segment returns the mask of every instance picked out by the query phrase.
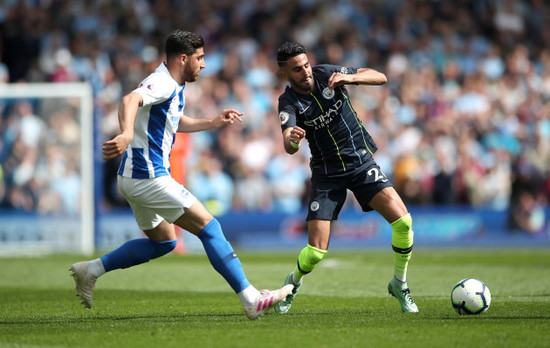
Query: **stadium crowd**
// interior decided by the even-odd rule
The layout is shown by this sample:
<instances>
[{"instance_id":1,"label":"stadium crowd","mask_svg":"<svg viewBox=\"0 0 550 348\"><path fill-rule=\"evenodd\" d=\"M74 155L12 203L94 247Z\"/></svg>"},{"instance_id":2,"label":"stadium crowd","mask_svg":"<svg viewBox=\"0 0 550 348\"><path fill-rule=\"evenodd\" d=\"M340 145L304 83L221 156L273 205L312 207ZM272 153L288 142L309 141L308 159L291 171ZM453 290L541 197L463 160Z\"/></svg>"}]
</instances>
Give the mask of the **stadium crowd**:
<instances>
[{"instance_id":1,"label":"stadium crowd","mask_svg":"<svg viewBox=\"0 0 550 348\"><path fill-rule=\"evenodd\" d=\"M389 82L383 87L358 87L350 89L357 112L381 149L374 156L408 204L461 204L510 211L511 228L536 233L545 221L544 212L550 198L550 6L543 0L463 0L459 1L353 0L317 1L313 0L95 1L50 0L46 1L6 1L0 12L0 78L1 82L89 81L93 87L96 116L101 118L103 140L111 138L118 129L117 111L120 100L163 60L163 48L157 45L175 27L197 32L205 38L206 67L196 83L186 88L185 115L215 116L221 108L232 107L244 112L244 125L192 135L185 160L187 187L217 215L232 210L251 210L297 212L302 208L309 174L307 146L302 148L299 157L285 154L276 107L278 96L285 86L278 76L274 52L283 41L292 40L312 48L313 62L374 68L386 74ZM14 117L15 107L0 116L0 151L1 205L17 209L37 208L40 198L28 187L29 200L15 200L13 192L33 182L32 176L42 176L39 164L46 151L25 161L27 178L22 181L13 158L17 153L8 139L34 137L23 117ZM116 192L113 169L119 163L105 163L105 207L124 204Z\"/></svg>"}]
</instances>

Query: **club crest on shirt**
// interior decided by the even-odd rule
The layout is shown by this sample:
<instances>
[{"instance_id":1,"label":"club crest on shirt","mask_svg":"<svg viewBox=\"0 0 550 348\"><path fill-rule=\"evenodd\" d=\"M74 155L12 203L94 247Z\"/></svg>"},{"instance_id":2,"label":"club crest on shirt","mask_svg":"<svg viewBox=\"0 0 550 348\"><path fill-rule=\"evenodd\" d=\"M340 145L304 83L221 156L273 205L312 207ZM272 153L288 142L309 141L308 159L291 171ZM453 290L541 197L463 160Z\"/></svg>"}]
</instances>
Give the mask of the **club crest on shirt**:
<instances>
[{"instance_id":1,"label":"club crest on shirt","mask_svg":"<svg viewBox=\"0 0 550 348\"><path fill-rule=\"evenodd\" d=\"M283 111L282 110L279 114L279 117L282 125L286 124L289 119L289 114L287 112Z\"/></svg>"},{"instance_id":2,"label":"club crest on shirt","mask_svg":"<svg viewBox=\"0 0 550 348\"><path fill-rule=\"evenodd\" d=\"M326 87L322 92L323 97L326 99L331 99L333 98L335 94L334 90L329 89L331 88Z\"/></svg>"}]
</instances>

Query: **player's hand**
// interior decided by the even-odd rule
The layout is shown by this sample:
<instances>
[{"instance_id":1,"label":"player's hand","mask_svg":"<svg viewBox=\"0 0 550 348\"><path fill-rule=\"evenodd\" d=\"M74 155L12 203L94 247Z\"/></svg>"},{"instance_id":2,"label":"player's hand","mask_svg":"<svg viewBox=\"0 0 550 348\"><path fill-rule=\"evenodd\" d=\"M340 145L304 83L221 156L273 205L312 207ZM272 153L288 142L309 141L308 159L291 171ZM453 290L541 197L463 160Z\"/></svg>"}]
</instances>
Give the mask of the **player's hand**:
<instances>
[{"instance_id":1,"label":"player's hand","mask_svg":"<svg viewBox=\"0 0 550 348\"><path fill-rule=\"evenodd\" d=\"M329 79L328 82L328 87L332 90L338 86L340 86L351 82L349 74L335 73L333 73Z\"/></svg>"},{"instance_id":2,"label":"player's hand","mask_svg":"<svg viewBox=\"0 0 550 348\"><path fill-rule=\"evenodd\" d=\"M241 116L244 114L234 109L224 109L219 116L215 118L214 121L216 128L219 128L225 126L225 125L234 123L235 120L242 122Z\"/></svg>"},{"instance_id":3,"label":"player's hand","mask_svg":"<svg viewBox=\"0 0 550 348\"><path fill-rule=\"evenodd\" d=\"M122 154L125 150L132 140L131 138L124 134L120 134L111 140L107 141L103 145L102 149L103 155L103 159L106 160L112 159Z\"/></svg>"},{"instance_id":4,"label":"player's hand","mask_svg":"<svg viewBox=\"0 0 550 348\"><path fill-rule=\"evenodd\" d=\"M299 144L302 139L305 138L306 132L305 130L297 126L294 126L290 132L289 139L289 140L294 143Z\"/></svg>"}]
</instances>

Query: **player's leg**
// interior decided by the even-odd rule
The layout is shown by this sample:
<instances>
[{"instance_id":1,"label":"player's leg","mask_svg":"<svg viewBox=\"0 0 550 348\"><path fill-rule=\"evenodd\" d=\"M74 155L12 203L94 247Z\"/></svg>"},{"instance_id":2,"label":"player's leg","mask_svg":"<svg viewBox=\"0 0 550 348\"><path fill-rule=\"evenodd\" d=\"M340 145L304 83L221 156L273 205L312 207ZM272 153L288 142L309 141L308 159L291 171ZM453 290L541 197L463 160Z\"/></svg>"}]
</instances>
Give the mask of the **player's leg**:
<instances>
[{"instance_id":1,"label":"player's leg","mask_svg":"<svg viewBox=\"0 0 550 348\"><path fill-rule=\"evenodd\" d=\"M116 249L105 255L100 258L106 272L117 269L122 269L127 268L144 263L164 255L170 252L175 248L176 242L176 237L173 225L163 219L155 228L144 231L148 238L140 238L128 241Z\"/></svg>"},{"instance_id":2,"label":"player's leg","mask_svg":"<svg viewBox=\"0 0 550 348\"><path fill-rule=\"evenodd\" d=\"M392 226L392 247L395 253L394 268L395 277L403 282L406 281L407 266L411 256L413 244L413 240L412 219L403 202L393 187L387 187L378 192L368 204L383 216Z\"/></svg>"},{"instance_id":3,"label":"player's leg","mask_svg":"<svg viewBox=\"0 0 550 348\"><path fill-rule=\"evenodd\" d=\"M300 282L304 275L310 273L325 256L329 247L331 227L332 221L337 219L340 211L346 199L347 193L347 185L346 180L322 177L323 178L312 178L312 189L308 207L308 214L306 219L308 222L308 245L304 248L300 252L295 270L292 274L296 285Z\"/></svg>"},{"instance_id":4,"label":"player's leg","mask_svg":"<svg viewBox=\"0 0 550 348\"><path fill-rule=\"evenodd\" d=\"M233 289L239 298L242 304L246 314L249 319L256 319L285 298L292 290L293 286L287 286L274 291L264 290L259 291L253 286L250 283L246 277L240 261L229 242L227 240L217 219L216 220L197 199L189 208L185 208L185 213L175 221L175 224L188 231L196 235L201 241L208 257L215 270L220 273Z\"/></svg>"},{"instance_id":5,"label":"player's leg","mask_svg":"<svg viewBox=\"0 0 550 348\"><path fill-rule=\"evenodd\" d=\"M390 282L388 286L389 292L398 299L404 312L418 312L417 306L410 295L410 291L407 284L407 272L408 264L412 254L413 240L412 219L400 197L393 187L386 187L377 193L368 204L383 216L392 225L392 246L394 253L394 277Z\"/></svg>"},{"instance_id":6,"label":"player's leg","mask_svg":"<svg viewBox=\"0 0 550 348\"><path fill-rule=\"evenodd\" d=\"M303 282L303 277L311 272L323 259L327 253L330 237L330 231L331 221L327 220L310 220L308 223L308 244L299 254L296 266L293 272L288 274L283 285L292 284L294 288L291 294L277 306L275 306L275 311L280 314L287 313L290 309L294 299Z\"/></svg>"},{"instance_id":7,"label":"player's leg","mask_svg":"<svg viewBox=\"0 0 550 348\"><path fill-rule=\"evenodd\" d=\"M274 309L277 313L283 314L288 312L296 295L302 284L304 276L312 271L326 256L330 240L331 222L337 218L346 198L347 190L345 181L337 179L317 178L312 179L312 190L309 202L307 221L308 221L308 245L300 251L294 271L287 275L284 284L294 284L294 291Z\"/></svg>"},{"instance_id":8,"label":"player's leg","mask_svg":"<svg viewBox=\"0 0 550 348\"><path fill-rule=\"evenodd\" d=\"M162 220L160 224L154 228L144 231L149 238L140 238L128 241L118 248L95 260L78 262L72 265L69 270L71 271L74 279L78 297L82 300L82 304L87 308L91 308L93 304L93 291L97 278L107 272L117 269L127 268L144 263L164 255L175 249L176 241L173 225Z\"/></svg>"},{"instance_id":9,"label":"player's leg","mask_svg":"<svg viewBox=\"0 0 550 348\"><path fill-rule=\"evenodd\" d=\"M197 236L202 243L206 253L214 269L224 277L229 284L237 293L250 285L242 269L242 266L230 243L226 239L218 220L214 218L198 200L188 208L184 209L185 213L173 223Z\"/></svg>"},{"instance_id":10,"label":"player's leg","mask_svg":"<svg viewBox=\"0 0 550 348\"><path fill-rule=\"evenodd\" d=\"M77 293L86 308L91 308L93 303L92 292L97 278L106 272L113 270L131 267L159 257L168 253L175 248L176 242L174 227L156 212L167 206L172 208L168 209L162 213L171 212L175 215L181 214L182 210L180 201L186 192L171 186L172 182L169 177L150 179L139 179L119 177L117 179L119 189L121 193L129 203L139 228L150 238L140 238L129 241L102 257L91 261L84 261L73 264L70 269L75 282Z\"/></svg>"},{"instance_id":11,"label":"player's leg","mask_svg":"<svg viewBox=\"0 0 550 348\"><path fill-rule=\"evenodd\" d=\"M327 220L310 220L308 223L308 245L301 250L293 276L296 283L300 282L303 277L308 274L322 261L328 250L330 238L331 221Z\"/></svg>"},{"instance_id":12,"label":"player's leg","mask_svg":"<svg viewBox=\"0 0 550 348\"><path fill-rule=\"evenodd\" d=\"M141 264L164 255L173 250L176 244L176 234L171 220L172 216L181 214L182 210L180 201L184 195L182 191L170 186L174 180L168 177L149 179L132 179L118 176L118 183L119 190L129 203L139 228L145 233L148 238L140 238L128 241L116 249L94 261L91 267L103 265L105 272L126 268ZM96 271L101 273L101 268Z\"/></svg>"}]
</instances>

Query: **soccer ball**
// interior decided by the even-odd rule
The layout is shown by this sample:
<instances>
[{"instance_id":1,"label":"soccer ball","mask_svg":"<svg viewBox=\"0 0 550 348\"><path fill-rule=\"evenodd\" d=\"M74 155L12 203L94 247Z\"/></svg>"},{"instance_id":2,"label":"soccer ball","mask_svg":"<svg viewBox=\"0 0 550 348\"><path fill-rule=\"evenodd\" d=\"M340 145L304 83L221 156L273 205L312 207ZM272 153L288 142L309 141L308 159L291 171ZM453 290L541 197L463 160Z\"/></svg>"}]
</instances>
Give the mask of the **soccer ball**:
<instances>
[{"instance_id":1,"label":"soccer ball","mask_svg":"<svg viewBox=\"0 0 550 348\"><path fill-rule=\"evenodd\" d=\"M488 287L480 280L471 278L467 278L460 281L454 286L451 292L451 302L453 307L459 315L471 315L480 314L487 311L491 302L491 294Z\"/></svg>"}]
</instances>

